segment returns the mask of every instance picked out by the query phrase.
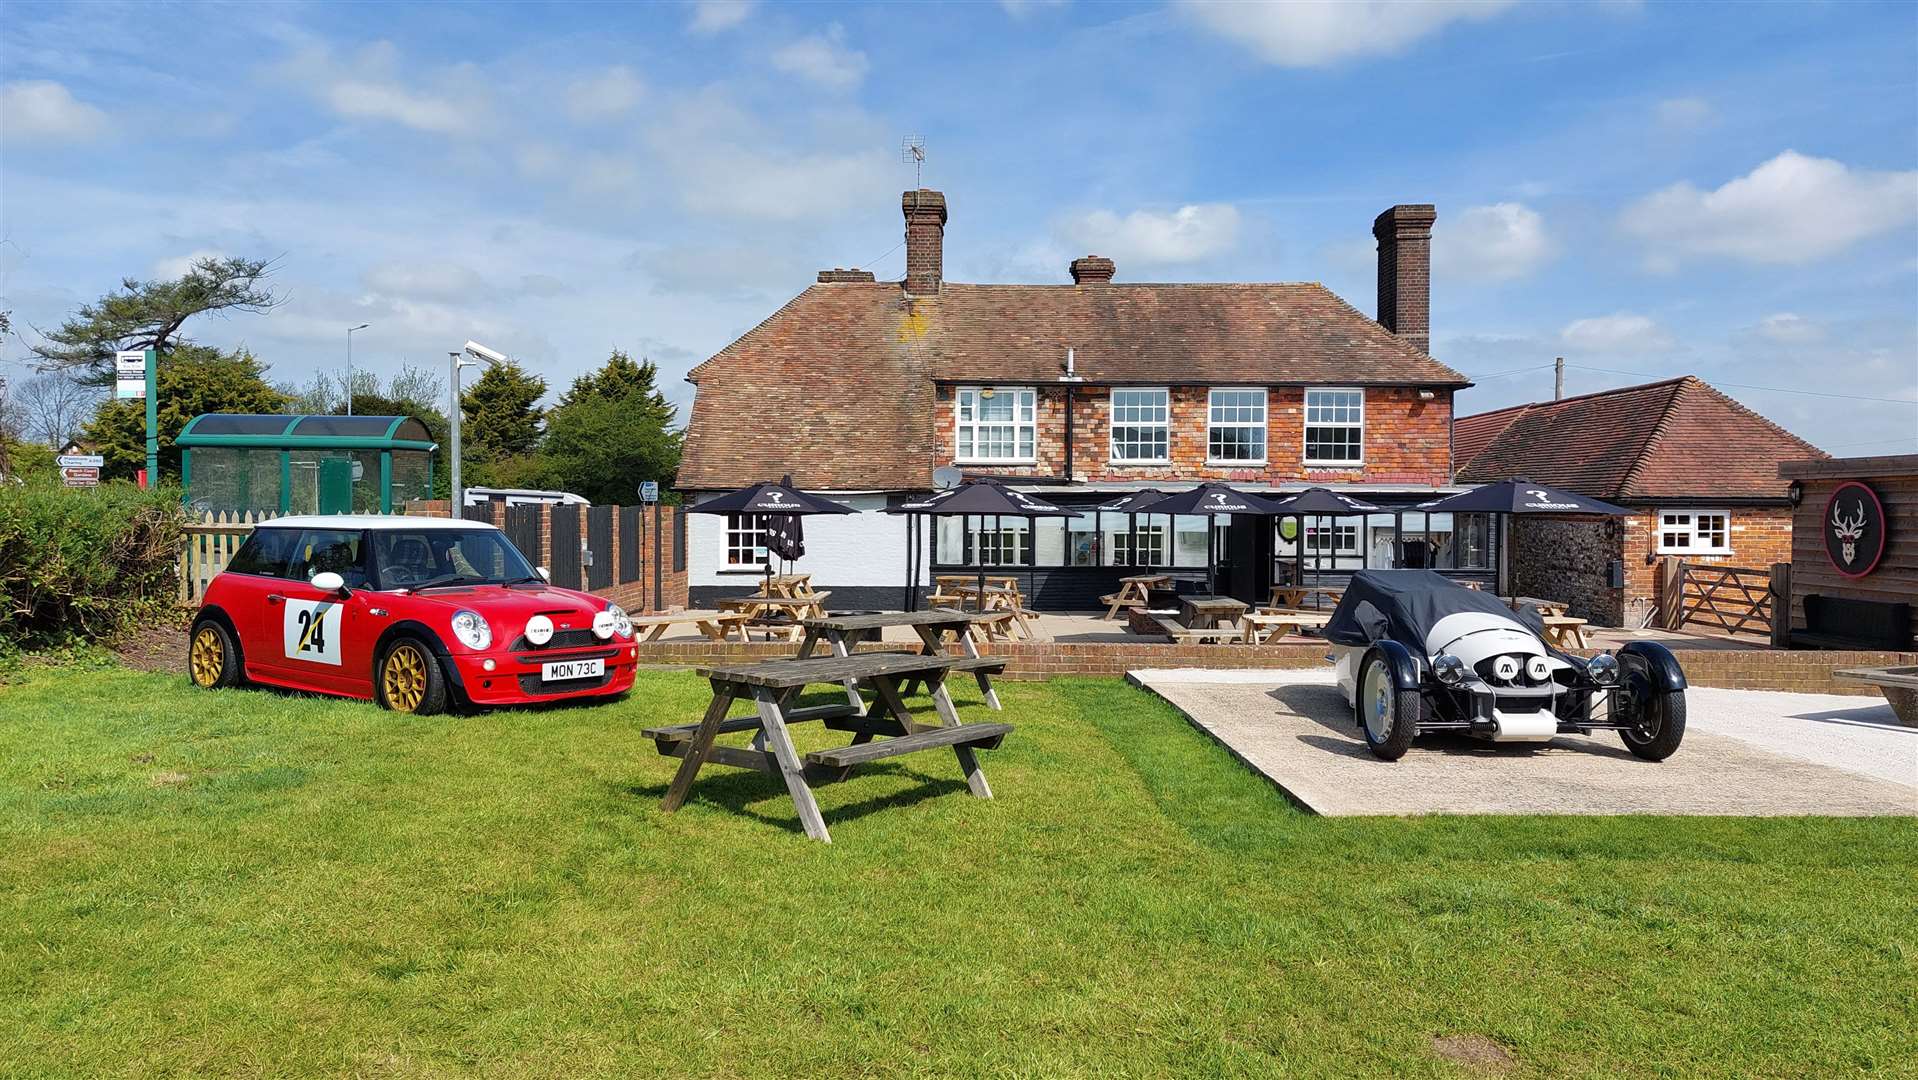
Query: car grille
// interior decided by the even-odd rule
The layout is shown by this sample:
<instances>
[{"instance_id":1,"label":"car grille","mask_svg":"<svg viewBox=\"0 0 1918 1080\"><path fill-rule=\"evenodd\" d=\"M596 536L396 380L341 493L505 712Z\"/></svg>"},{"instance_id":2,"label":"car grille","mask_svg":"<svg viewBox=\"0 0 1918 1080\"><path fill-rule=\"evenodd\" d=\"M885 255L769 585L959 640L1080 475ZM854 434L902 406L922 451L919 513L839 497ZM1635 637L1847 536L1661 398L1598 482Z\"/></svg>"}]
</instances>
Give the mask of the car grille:
<instances>
[{"instance_id":1,"label":"car grille","mask_svg":"<svg viewBox=\"0 0 1918 1080\"><path fill-rule=\"evenodd\" d=\"M590 629L577 629L573 630L557 630L544 646L536 646L522 635L515 639L510 648L514 651L524 651L540 649L551 650L582 647L603 643Z\"/></svg>"}]
</instances>

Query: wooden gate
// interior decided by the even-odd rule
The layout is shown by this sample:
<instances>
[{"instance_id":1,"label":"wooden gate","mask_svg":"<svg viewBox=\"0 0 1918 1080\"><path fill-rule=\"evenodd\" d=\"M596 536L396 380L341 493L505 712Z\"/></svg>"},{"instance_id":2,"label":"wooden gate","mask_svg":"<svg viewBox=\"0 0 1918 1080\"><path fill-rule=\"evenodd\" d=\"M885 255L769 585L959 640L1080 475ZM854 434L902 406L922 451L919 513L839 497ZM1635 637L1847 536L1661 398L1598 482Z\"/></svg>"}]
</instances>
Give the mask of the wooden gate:
<instances>
[{"instance_id":1,"label":"wooden gate","mask_svg":"<svg viewBox=\"0 0 1918 1080\"><path fill-rule=\"evenodd\" d=\"M550 571L552 584L565 588L584 589L581 570L581 507L577 505L554 505L549 507L551 526L551 538Z\"/></svg>"},{"instance_id":2,"label":"wooden gate","mask_svg":"<svg viewBox=\"0 0 1918 1080\"><path fill-rule=\"evenodd\" d=\"M1666 574L1660 602L1663 616L1660 624L1670 630L1693 624L1729 633L1770 634L1774 611L1770 570L1720 565L1691 564L1680 561Z\"/></svg>"},{"instance_id":3,"label":"wooden gate","mask_svg":"<svg viewBox=\"0 0 1918 1080\"><path fill-rule=\"evenodd\" d=\"M588 589L603 589L613 584L615 553L613 546L613 519L616 508L608 505L591 506L587 512L587 548L590 560L586 568Z\"/></svg>"},{"instance_id":4,"label":"wooden gate","mask_svg":"<svg viewBox=\"0 0 1918 1080\"><path fill-rule=\"evenodd\" d=\"M619 507L618 580L623 584L638 581L641 576L640 562L642 519L641 508L636 506Z\"/></svg>"},{"instance_id":5,"label":"wooden gate","mask_svg":"<svg viewBox=\"0 0 1918 1080\"><path fill-rule=\"evenodd\" d=\"M541 545L543 507L537 504L513 504L506 507L503 527L509 541L530 561L542 566L543 555Z\"/></svg>"}]
</instances>

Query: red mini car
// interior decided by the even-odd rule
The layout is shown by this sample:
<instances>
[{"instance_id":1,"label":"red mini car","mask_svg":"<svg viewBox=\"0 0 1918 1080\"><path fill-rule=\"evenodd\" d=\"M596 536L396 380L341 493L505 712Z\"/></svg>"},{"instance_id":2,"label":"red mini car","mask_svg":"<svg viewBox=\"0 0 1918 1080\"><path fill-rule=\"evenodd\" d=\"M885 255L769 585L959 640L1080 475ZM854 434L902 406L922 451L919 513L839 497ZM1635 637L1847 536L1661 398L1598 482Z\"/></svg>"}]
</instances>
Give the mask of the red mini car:
<instances>
[{"instance_id":1,"label":"red mini car","mask_svg":"<svg viewBox=\"0 0 1918 1080\"><path fill-rule=\"evenodd\" d=\"M308 691L371 699L396 712L437 713L454 700L474 705L516 704L621 694L633 685L636 648L627 613L602 597L551 586L499 529L488 524L444 519L342 515L287 517L262 523L208 588L189 635L189 675L195 686L230 687L248 680Z\"/></svg>"}]
</instances>

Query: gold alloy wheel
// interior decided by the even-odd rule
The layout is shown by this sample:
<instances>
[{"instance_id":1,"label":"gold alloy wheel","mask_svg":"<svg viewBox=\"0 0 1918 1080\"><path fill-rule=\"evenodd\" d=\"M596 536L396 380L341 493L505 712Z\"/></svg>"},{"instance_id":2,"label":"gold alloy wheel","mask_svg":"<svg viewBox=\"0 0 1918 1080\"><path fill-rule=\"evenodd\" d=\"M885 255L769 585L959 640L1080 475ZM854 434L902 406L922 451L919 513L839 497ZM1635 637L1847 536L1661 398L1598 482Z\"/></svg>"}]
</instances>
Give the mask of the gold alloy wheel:
<instances>
[{"instance_id":1,"label":"gold alloy wheel","mask_svg":"<svg viewBox=\"0 0 1918 1080\"><path fill-rule=\"evenodd\" d=\"M425 695L427 681L426 658L414 644L400 643L389 652L382 669L382 689L386 704L395 711L412 712L418 708Z\"/></svg>"},{"instance_id":2,"label":"gold alloy wheel","mask_svg":"<svg viewBox=\"0 0 1918 1080\"><path fill-rule=\"evenodd\" d=\"M192 680L196 685L204 688L214 686L222 675L225 661L224 650L218 631L213 626L204 626L194 635L190 647L189 661Z\"/></svg>"}]
</instances>

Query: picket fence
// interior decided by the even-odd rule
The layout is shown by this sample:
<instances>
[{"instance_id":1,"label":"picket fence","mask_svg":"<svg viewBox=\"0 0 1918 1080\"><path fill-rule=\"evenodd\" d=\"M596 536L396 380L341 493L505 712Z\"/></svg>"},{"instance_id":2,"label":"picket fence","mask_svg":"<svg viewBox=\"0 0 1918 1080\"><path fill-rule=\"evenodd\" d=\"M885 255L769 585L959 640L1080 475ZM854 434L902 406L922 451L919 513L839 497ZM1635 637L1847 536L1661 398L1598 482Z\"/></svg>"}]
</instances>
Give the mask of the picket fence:
<instances>
[{"instance_id":1,"label":"picket fence","mask_svg":"<svg viewBox=\"0 0 1918 1080\"><path fill-rule=\"evenodd\" d=\"M273 512L205 512L200 519L186 525L179 572L179 603L197 607L210 581L222 571L250 534L257 523L280 515Z\"/></svg>"}]
</instances>

